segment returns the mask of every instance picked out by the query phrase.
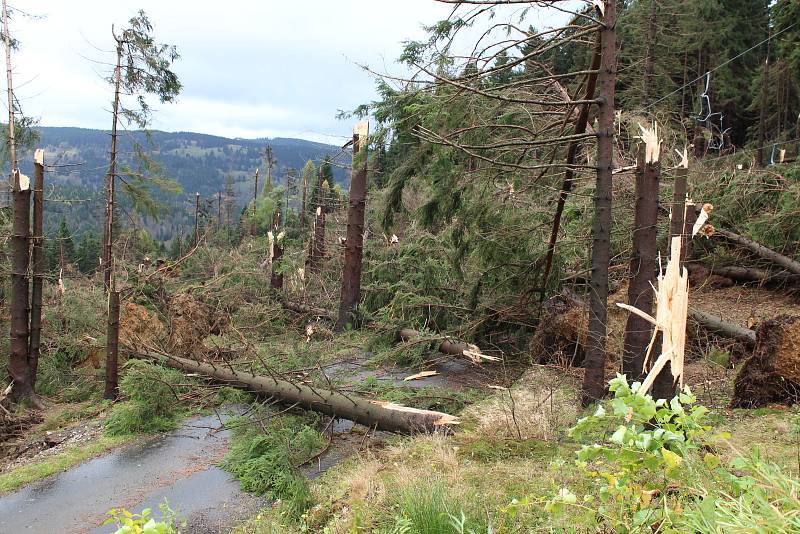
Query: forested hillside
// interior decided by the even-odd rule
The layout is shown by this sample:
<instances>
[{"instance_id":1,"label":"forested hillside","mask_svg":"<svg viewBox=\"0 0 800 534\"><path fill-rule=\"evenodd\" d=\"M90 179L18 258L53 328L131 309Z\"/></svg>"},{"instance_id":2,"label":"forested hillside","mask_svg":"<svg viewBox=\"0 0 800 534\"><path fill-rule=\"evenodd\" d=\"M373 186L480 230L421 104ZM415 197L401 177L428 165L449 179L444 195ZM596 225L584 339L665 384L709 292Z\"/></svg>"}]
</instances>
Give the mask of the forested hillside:
<instances>
[{"instance_id":1,"label":"forested hillside","mask_svg":"<svg viewBox=\"0 0 800 534\"><path fill-rule=\"evenodd\" d=\"M134 144L140 145L157 166L157 174L177 182L181 189L173 192L153 191L160 208L157 217L147 217L138 222L159 242L169 242L183 228L187 233L193 226L195 194L200 193L201 198L213 200L216 207L218 193L227 195L230 188L234 193L237 212L252 199L255 169L260 168L262 187L266 176L265 147L272 146L274 160L273 185L285 185L287 171L292 168L299 173L308 160L318 162L339 152L339 147L297 139L232 139L196 133L151 131L147 134L137 131L120 135L120 160L123 165L135 165ZM104 209L103 184L107 171L110 137L108 131L63 127L36 127L41 137L37 146L43 148L52 167L48 175L48 199L50 203L45 220L46 232L50 234L56 232L63 217L76 240L88 231L100 229ZM336 182L346 188L347 176L342 167L336 167L333 172ZM23 160L22 171L32 176L33 171L28 154L26 164Z\"/></svg>"}]
</instances>

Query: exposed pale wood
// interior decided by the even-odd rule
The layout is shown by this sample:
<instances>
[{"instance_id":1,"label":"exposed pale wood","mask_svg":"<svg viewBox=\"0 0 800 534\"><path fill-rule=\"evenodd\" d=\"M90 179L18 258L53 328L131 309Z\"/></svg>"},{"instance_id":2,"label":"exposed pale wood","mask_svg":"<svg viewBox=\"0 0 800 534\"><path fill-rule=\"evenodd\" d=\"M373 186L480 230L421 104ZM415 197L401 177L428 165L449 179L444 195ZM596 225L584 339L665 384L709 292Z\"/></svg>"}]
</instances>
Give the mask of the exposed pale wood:
<instances>
[{"instance_id":1,"label":"exposed pale wood","mask_svg":"<svg viewBox=\"0 0 800 534\"><path fill-rule=\"evenodd\" d=\"M438 350L442 353L461 357L465 357L476 363L483 361L500 361L501 359L497 357L483 354L478 346L468 343L462 341L452 340L442 337ZM418 331L408 328L404 328L399 331L399 336L402 341L407 342L419 341L422 337Z\"/></svg>"}]
</instances>

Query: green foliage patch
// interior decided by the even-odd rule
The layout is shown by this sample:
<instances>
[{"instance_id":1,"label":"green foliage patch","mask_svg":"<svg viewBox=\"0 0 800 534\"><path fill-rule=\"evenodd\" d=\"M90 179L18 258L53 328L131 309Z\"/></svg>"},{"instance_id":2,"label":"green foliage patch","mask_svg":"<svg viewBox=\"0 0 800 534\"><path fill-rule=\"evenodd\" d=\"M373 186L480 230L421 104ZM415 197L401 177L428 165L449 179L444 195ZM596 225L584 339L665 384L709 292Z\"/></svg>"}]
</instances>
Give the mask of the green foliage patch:
<instances>
[{"instance_id":1,"label":"green foliage patch","mask_svg":"<svg viewBox=\"0 0 800 534\"><path fill-rule=\"evenodd\" d=\"M297 519L314 503L306 480L298 471L297 467L308 459L324 445L324 438L313 426L315 422L312 416L293 416L271 417L266 413L255 414L261 424L244 417L233 418L226 423L233 433L230 449L220 465L235 476L240 482L243 490L281 501L281 507L288 519Z\"/></svg>"},{"instance_id":2,"label":"green foliage patch","mask_svg":"<svg viewBox=\"0 0 800 534\"><path fill-rule=\"evenodd\" d=\"M126 370L120 382L120 394L129 399L125 402L119 403L114 406L106 421L106 430L110 436L140 433L153 433L176 428L180 419L188 413L179 396L189 390L188 380L182 372L164 367L154 363L138 360L131 360L126 365Z\"/></svg>"}]
</instances>

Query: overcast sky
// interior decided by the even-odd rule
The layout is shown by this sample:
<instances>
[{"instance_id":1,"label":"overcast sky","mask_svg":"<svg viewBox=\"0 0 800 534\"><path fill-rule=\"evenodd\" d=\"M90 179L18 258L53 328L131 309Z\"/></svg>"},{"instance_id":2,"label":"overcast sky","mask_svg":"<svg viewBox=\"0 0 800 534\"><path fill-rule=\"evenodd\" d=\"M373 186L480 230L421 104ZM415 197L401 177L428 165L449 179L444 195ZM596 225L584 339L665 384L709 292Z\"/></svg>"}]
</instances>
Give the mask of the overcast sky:
<instances>
[{"instance_id":1,"label":"overcast sky","mask_svg":"<svg viewBox=\"0 0 800 534\"><path fill-rule=\"evenodd\" d=\"M424 38L422 26L447 17L450 7L432 0L237 0L217 1L193 0L16 0L9 4L42 19L15 16L9 27L21 44L14 56L14 84L26 115L39 118L42 126L74 126L109 129L111 89L103 80L114 60L111 23L121 27L141 8L149 14L157 41L176 45L182 58L173 66L184 87L176 104L159 105L152 128L170 131L190 131L233 137L296 137L338 144L350 134L353 122L336 120L337 109L349 110L376 97L374 79L357 64L366 64L381 72L403 72L395 62L402 48L402 40Z\"/></svg>"}]
</instances>

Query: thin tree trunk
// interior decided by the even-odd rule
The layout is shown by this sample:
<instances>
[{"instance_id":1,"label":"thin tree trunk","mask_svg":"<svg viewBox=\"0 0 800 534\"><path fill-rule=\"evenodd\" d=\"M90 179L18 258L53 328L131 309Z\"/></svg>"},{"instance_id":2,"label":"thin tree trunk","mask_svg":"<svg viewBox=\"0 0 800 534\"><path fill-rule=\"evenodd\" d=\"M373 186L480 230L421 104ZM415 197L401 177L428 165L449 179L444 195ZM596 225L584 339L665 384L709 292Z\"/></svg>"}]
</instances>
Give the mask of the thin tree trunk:
<instances>
[{"instance_id":1,"label":"thin tree trunk","mask_svg":"<svg viewBox=\"0 0 800 534\"><path fill-rule=\"evenodd\" d=\"M218 216L217 223L218 229L222 227L222 195L221 191L218 191Z\"/></svg>"},{"instance_id":2,"label":"thin tree trunk","mask_svg":"<svg viewBox=\"0 0 800 534\"><path fill-rule=\"evenodd\" d=\"M120 310L120 294L112 286L109 296L107 330L106 361L106 375L104 397L105 399L114 400L118 397L118 358L119 336Z\"/></svg>"},{"instance_id":3,"label":"thin tree trunk","mask_svg":"<svg viewBox=\"0 0 800 534\"><path fill-rule=\"evenodd\" d=\"M304 171L303 175L302 196L302 210L300 216L301 229L305 230L307 223L307 188L308 186L306 173Z\"/></svg>"},{"instance_id":4,"label":"thin tree trunk","mask_svg":"<svg viewBox=\"0 0 800 534\"><path fill-rule=\"evenodd\" d=\"M31 293L30 333L29 346L29 358L32 384L35 390L35 385L40 352L41 338L44 266L43 249L44 242L43 233L43 209L44 151L40 149L35 151L35 170L33 196L33 225L32 248L32 263L33 279Z\"/></svg>"},{"instance_id":5,"label":"thin tree trunk","mask_svg":"<svg viewBox=\"0 0 800 534\"><path fill-rule=\"evenodd\" d=\"M195 225L194 234L194 246L197 246L199 242L199 212L200 196L199 192L196 192L195 212L195 216L194 227Z\"/></svg>"},{"instance_id":6,"label":"thin tree trunk","mask_svg":"<svg viewBox=\"0 0 800 534\"><path fill-rule=\"evenodd\" d=\"M759 115L759 126L758 130L759 140L759 146L757 155L759 166L765 166L766 162L765 154L766 134L766 127L768 99L769 69L769 58L770 48L768 39L767 44L767 54L764 61L762 76L761 95L761 99Z\"/></svg>"},{"instance_id":7,"label":"thin tree trunk","mask_svg":"<svg viewBox=\"0 0 800 534\"><path fill-rule=\"evenodd\" d=\"M15 187L15 177L13 173L17 170L18 164L16 151L15 134L15 111L16 107L14 102L12 69L11 58L11 50L12 46L8 22L8 13L6 0L2 0L5 51L6 55L8 112L9 116L8 123L8 148L12 174L10 178L12 187Z\"/></svg>"},{"instance_id":8,"label":"thin tree trunk","mask_svg":"<svg viewBox=\"0 0 800 534\"><path fill-rule=\"evenodd\" d=\"M730 241L747 249L757 255L795 274L800 274L800 262L779 253L757 242L745 237L729 231L721 229L715 229L714 235L718 235Z\"/></svg>"},{"instance_id":9,"label":"thin tree trunk","mask_svg":"<svg viewBox=\"0 0 800 534\"><path fill-rule=\"evenodd\" d=\"M569 166L574 164L577 156L578 141L572 141L568 146L566 159L567 167L564 172L564 176L555 213L553 217L553 225L546 255L540 291L540 302L544 300L552 266L553 257L558 238L558 234L566 200L573 187L574 175L574 169ZM577 120L574 133L579 135L586 132L590 108L589 104L582 104ZM587 76L587 80L584 100L590 100L594 98L597 80L597 73L592 73ZM594 72L600 68L601 55L600 50L600 36L598 36L590 68Z\"/></svg>"},{"instance_id":10,"label":"thin tree trunk","mask_svg":"<svg viewBox=\"0 0 800 534\"><path fill-rule=\"evenodd\" d=\"M315 387L270 376L260 376L246 372L223 369L208 363L202 363L189 359L150 353L134 353L133 355L155 360L178 369L207 376L228 384L244 388L256 393L275 398L286 404L297 405L329 415L349 419L367 427L381 430L411 433L428 432L447 428L458 423L458 418L444 413L401 406L390 402L369 399L331 389Z\"/></svg>"},{"instance_id":11,"label":"thin tree trunk","mask_svg":"<svg viewBox=\"0 0 800 534\"><path fill-rule=\"evenodd\" d=\"M688 169L680 166L675 172L675 177L673 189L673 198L670 218L669 237L683 236L686 205L687 181ZM682 239L688 239L684 235Z\"/></svg>"},{"instance_id":12,"label":"thin tree trunk","mask_svg":"<svg viewBox=\"0 0 800 534\"><path fill-rule=\"evenodd\" d=\"M659 190L660 163L645 163L645 147L641 146L639 153L635 185L636 191L633 236L633 249L630 264L630 279L628 291L628 303L647 314L652 316L653 298L653 284L656 279L658 194ZM644 375L643 369L646 351L652 335L652 327L650 323L638 315L632 313L628 315L624 334L622 371L630 381L639 381Z\"/></svg>"},{"instance_id":13,"label":"thin tree trunk","mask_svg":"<svg viewBox=\"0 0 800 534\"><path fill-rule=\"evenodd\" d=\"M696 204L691 203L685 204L684 213L684 225L683 236L680 261L681 261L681 265L685 265L692 255L692 251L693 245L691 236L692 236L693 227L697 219L699 206Z\"/></svg>"},{"instance_id":14,"label":"thin tree trunk","mask_svg":"<svg viewBox=\"0 0 800 534\"><path fill-rule=\"evenodd\" d=\"M123 48L122 42L117 38L117 62L114 75L115 88L112 117L111 143L109 169L106 178L106 189L107 197L105 221L103 251L102 256L105 289L110 290L112 272L114 208L115 204L115 189L117 146L117 131L119 114L121 77Z\"/></svg>"},{"instance_id":15,"label":"thin tree trunk","mask_svg":"<svg viewBox=\"0 0 800 534\"><path fill-rule=\"evenodd\" d=\"M256 169L254 181L254 195L252 215L251 228L251 235L255 236L256 232L257 224L256 219L257 205L258 189L259 173L259 169Z\"/></svg>"},{"instance_id":16,"label":"thin tree trunk","mask_svg":"<svg viewBox=\"0 0 800 534\"><path fill-rule=\"evenodd\" d=\"M273 239L273 254L271 268L271 272L270 287L279 291L283 289L284 274L279 270L280 268L279 261L283 255L283 247L280 240L278 238L281 218L280 211L276 210L273 215L273 219L272 226L274 238Z\"/></svg>"},{"instance_id":17,"label":"thin tree trunk","mask_svg":"<svg viewBox=\"0 0 800 534\"><path fill-rule=\"evenodd\" d=\"M585 359L585 370L582 392L582 403L586 405L600 400L605 394L604 369L606 356L608 276L610 253L613 160L616 68L616 0L603 0L604 7L603 26L601 30L601 65L598 77L599 89L599 99L597 163L597 174L594 203L593 238L591 265L592 271L590 286L590 314Z\"/></svg>"},{"instance_id":18,"label":"thin tree trunk","mask_svg":"<svg viewBox=\"0 0 800 534\"><path fill-rule=\"evenodd\" d=\"M353 171L350 183L348 213L344 263L342 277L339 314L335 327L335 331L343 331L347 325L352 323L360 298L363 246L365 208L367 191L368 123L364 122L356 126L356 132L353 137Z\"/></svg>"},{"instance_id":19,"label":"thin tree trunk","mask_svg":"<svg viewBox=\"0 0 800 534\"><path fill-rule=\"evenodd\" d=\"M655 65L655 49L657 34L657 28L656 24L658 7L657 0L651 0L650 5L650 12L648 20L648 27L646 45L645 67L643 85L643 97L642 101L645 106L649 106L653 89L653 85Z\"/></svg>"}]
</instances>

